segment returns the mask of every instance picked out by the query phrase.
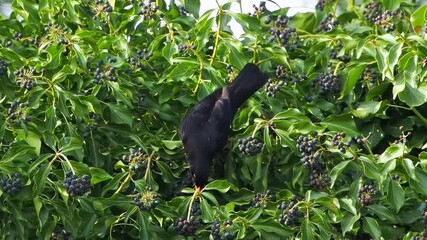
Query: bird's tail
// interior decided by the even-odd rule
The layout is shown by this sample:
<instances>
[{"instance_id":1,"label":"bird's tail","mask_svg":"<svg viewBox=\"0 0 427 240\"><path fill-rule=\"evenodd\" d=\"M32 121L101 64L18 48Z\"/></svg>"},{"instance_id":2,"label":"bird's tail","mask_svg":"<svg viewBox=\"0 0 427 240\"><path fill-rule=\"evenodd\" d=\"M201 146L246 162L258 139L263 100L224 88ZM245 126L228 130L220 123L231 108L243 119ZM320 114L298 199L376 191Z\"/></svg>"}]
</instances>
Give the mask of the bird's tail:
<instances>
[{"instance_id":1,"label":"bird's tail","mask_svg":"<svg viewBox=\"0 0 427 240\"><path fill-rule=\"evenodd\" d=\"M257 65L250 63L248 63L239 73L235 80L227 87L229 94L230 99L233 106L233 109L237 110L245 101L259 89L267 82L268 78L265 74L261 72Z\"/></svg>"}]
</instances>

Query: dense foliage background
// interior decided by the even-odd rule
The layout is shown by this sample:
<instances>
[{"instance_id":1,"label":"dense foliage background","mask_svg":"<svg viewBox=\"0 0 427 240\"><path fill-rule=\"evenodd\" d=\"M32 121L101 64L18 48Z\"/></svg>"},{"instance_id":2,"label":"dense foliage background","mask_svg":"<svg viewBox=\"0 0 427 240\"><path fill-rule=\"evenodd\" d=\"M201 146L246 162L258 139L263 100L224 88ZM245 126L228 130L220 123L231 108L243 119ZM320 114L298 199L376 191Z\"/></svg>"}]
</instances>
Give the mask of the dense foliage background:
<instances>
[{"instance_id":1,"label":"dense foliage background","mask_svg":"<svg viewBox=\"0 0 427 240\"><path fill-rule=\"evenodd\" d=\"M229 12L231 2L204 13L199 13L200 0L184 0L167 4L163 1L106 0L13 0L11 18L0 18L0 139L1 143L0 164L0 236L4 239L182 239L306 239L425 239L427 180L427 85L426 81L427 53L426 28L427 8L409 0L386 0L374 2L320 0L313 13L301 13L286 18L287 8L271 12L261 3L252 14ZM247 62L257 63L270 77L269 83L242 107L232 125L233 132L227 147L216 159L209 183L199 197L193 198L193 190L177 129L184 116L195 103L218 87L229 83ZM228 25L234 18L246 31L241 39L235 39Z\"/></svg>"}]
</instances>

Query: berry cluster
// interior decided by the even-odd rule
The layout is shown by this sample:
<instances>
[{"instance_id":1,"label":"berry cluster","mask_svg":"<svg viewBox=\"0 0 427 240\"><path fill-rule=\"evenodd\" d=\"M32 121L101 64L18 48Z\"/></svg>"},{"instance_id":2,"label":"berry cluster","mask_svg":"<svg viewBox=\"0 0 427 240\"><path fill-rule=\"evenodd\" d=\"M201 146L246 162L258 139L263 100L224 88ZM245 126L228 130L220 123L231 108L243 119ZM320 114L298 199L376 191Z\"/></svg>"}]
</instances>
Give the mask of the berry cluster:
<instances>
[{"instance_id":1,"label":"berry cluster","mask_svg":"<svg viewBox=\"0 0 427 240\"><path fill-rule=\"evenodd\" d=\"M261 207L265 208L267 204L268 201L270 200L274 201L274 196L271 190L267 190L266 193L262 194L263 193L257 193L252 200L252 205L257 208L260 207Z\"/></svg>"},{"instance_id":2,"label":"berry cluster","mask_svg":"<svg viewBox=\"0 0 427 240\"><path fill-rule=\"evenodd\" d=\"M74 174L70 171L65 172L65 177L63 185L70 197L78 196L82 196L87 192L90 190L90 184L91 184L89 175L84 174L81 179L75 174Z\"/></svg>"},{"instance_id":3,"label":"berry cluster","mask_svg":"<svg viewBox=\"0 0 427 240\"><path fill-rule=\"evenodd\" d=\"M401 143L399 142L405 143L407 139L412 133L411 131L406 132L404 131L404 127L402 126L400 126L399 129L401 132L399 136L399 139L395 140L394 143L396 144Z\"/></svg>"},{"instance_id":4,"label":"berry cluster","mask_svg":"<svg viewBox=\"0 0 427 240\"><path fill-rule=\"evenodd\" d=\"M309 185L313 188L318 190L327 188L330 184L331 183L331 179L324 170L317 170L313 169L311 173L309 179Z\"/></svg>"},{"instance_id":5,"label":"berry cluster","mask_svg":"<svg viewBox=\"0 0 427 240\"><path fill-rule=\"evenodd\" d=\"M280 223L286 226L294 226L298 224L300 218L304 216L303 212L299 211L299 209L297 205L298 200L296 195L293 195L289 203L285 201L284 201L276 207L280 211L282 211L278 218L279 223Z\"/></svg>"},{"instance_id":6,"label":"berry cluster","mask_svg":"<svg viewBox=\"0 0 427 240\"><path fill-rule=\"evenodd\" d=\"M68 240L69 238L69 234L64 230L56 229L56 230L52 232L51 236L51 240Z\"/></svg>"},{"instance_id":7,"label":"berry cluster","mask_svg":"<svg viewBox=\"0 0 427 240\"><path fill-rule=\"evenodd\" d=\"M340 93L341 89L341 83L339 77L333 73L325 74L326 73L322 73L312 80L312 84L313 86L317 84L318 84L319 88L319 94L324 96L329 95L335 95Z\"/></svg>"},{"instance_id":8,"label":"berry cluster","mask_svg":"<svg viewBox=\"0 0 427 240\"><path fill-rule=\"evenodd\" d=\"M316 28L316 32L328 32L333 30L338 24L338 22L330 12L326 17L326 18L321 21L317 29Z\"/></svg>"},{"instance_id":9,"label":"berry cluster","mask_svg":"<svg viewBox=\"0 0 427 240\"><path fill-rule=\"evenodd\" d=\"M382 11L379 8L379 6L377 2L370 2L365 5L365 10L364 8L363 14L366 20L373 23L376 21L377 17L381 15Z\"/></svg>"},{"instance_id":10,"label":"berry cluster","mask_svg":"<svg viewBox=\"0 0 427 240\"><path fill-rule=\"evenodd\" d=\"M385 10L381 15L376 17L375 22L375 24L381 27L387 32L391 32L395 30L396 29L396 25L395 24L391 22L394 18L398 16L398 14L399 13L388 10Z\"/></svg>"},{"instance_id":11,"label":"berry cluster","mask_svg":"<svg viewBox=\"0 0 427 240\"><path fill-rule=\"evenodd\" d=\"M393 180L397 181L397 182L401 181L401 177L398 175L392 175L391 178Z\"/></svg>"},{"instance_id":12,"label":"berry cluster","mask_svg":"<svg viewBox=\"0 0 427 240\"><path fill-rule=\"evenodd\" d=\"M113 10L113 8L108 1L109 0L95 0L95 2L93 3L88 4L84 5L85 9L90 12L93 16L92 19L97 21L98 17L102 18L99 20L101 21L103 30L106 32L110 31L110 28L109 23L107 19L109 15Z\"/></svg>"},{"instance_id":13,"label":"berry cluster","mask_svg":"<svg viewBox=\"0 0 427 240\"><path fill-rule=\"evenodd\" d=\"M102 0L95 0L95 4L90 7L92 14L95 14L94 19L96 19L99 14L103 13L107 15L114 10L107 0L105 0L105 2Z\"/></svg>"},{"instance_id":14,"label":"berry cluster","mask_svg":"<svg viewBox=\"0 0 427 240\"><path fill-rule=\"evenodd\" d=\"M363 147L364 141L365 140L361 137L354 137L352 140L357 146L359 149Z\"/></svg>"},{"instance_id":15,"label":"berry cluster","mask_svg":"<svg viewBox=\"0 0 427 240\"><path fill-rule=\"evenodd\" d=\"M31 117L28 115L31 115L31 111L28 111L29 102L25 103L24 103L19 99L11 103L11 105L9 109L8 110L8 121L14 122L18 124L20 124L21 121L25 124L31 121Z\"/></svg>"},{"instance_id":16,"label":"berry cluster","mask_svg":"<svg viewBox=\"0 0 427 240\"><path fill-rule=\"evenodd\" d=\"M299 36L296 31L296 29L288 26L289 18L285 16L281 15L282 16L278 16L278 18L272 25L268 32L272 37L271 41L274 41L276 38L281 44L281 45L291 52L295 50L296 48L300 48L302 46L302 42Z\"/></svg>"},{"instance_id":17,"label":"berry cluster","mask_svg":"<svg viewBox=\"0 0 427 240\"><path fill-rule=\"evenodd\" d=\"M5 47L8 48L6 47L11 47L12 45L12 41L8 40L10 41L6 41L4 44Z\"/></svg>"},{"instance_id":18,"label":"berry cluster","mask_svg":"<svg viewBox=\"0 0 427 240\"><path fill-rule=\"evenodd\" d=\"M325 7L325 5L336 1L337 0L318 0L317 5L316 3L315 8L321 11L323 11Z\"/></svg>"},{"instance_id":19,"label":"berry cluster","mask_svg":"<svg viewBox=\"0 0 427 240\"><path fill-rule=\"evenodd\" d=\"M311 155L317 151L319 149L317 145L316 145L318 141L317 136L317 135L312 137L315 137L311 140L309 140L309 136L300 135L298 139L297 138L297 143L296 145L299 150L303 155L303 156L307 156Z\"/></svg>"},{"instance_id":20,"label":"berry cluster","mask_svg":"<svg viewBox=\"0 0 427 240\"><path fill-rule=\"evenodd\" d=\"M415 235L410 239L413 240L427 240L427 231L423 230L425 231L415 233Z\"/></svg>"},{"instance_id":21,"label":"berry cluster","mask_svg":"<svg viewBox=\"0 0 427 240\"><path fill-rule=\"evenodd\" d=\"M286 81L288 82L299 83L304 80L308 78L306 76L303 72L302 74L296 73L291 72L290 70L280 65L277 65L275 73L276 73L276 77L280 80Z\"/></svg>"},{"instance_id":22,"label":"berry cluster","mask_svg":"<svg viewBox=\"0 0 427 240\"><path fill-rule=\"evenodd\" d=\"M365 5L365 9L363 13L367 21L374 23L379 26L383 28L386 32L390 32L396 30L396 25L391 21L393 20L397 17L403 18L403 12L400 13L396 11L389 11L391 10L382 11L379 6L378 3L374 2L370 2Z\"/></svg>"},{"instance_id":23,"label":"berry cluster","mask_svg":"<svg viewBox=\"0 0 427 240\"><path fill-rule=\"evenodd\" d=\"M297 140L297 147L302 154L301 162L305 168L310 169L309 185L316 189L323 189L330 185L330 178L325 170L325 164L322 157L322 151L325 150L321 148L320 142L323 142L325 135L320 136L315 130L312 134L313 137L301 135Z\"/></svg>"},{"instance_id":24,"label":"berry cluster","mask_svg":"<svg viewBox=\"0 0 427 240\"><path fill-rule=\"evenodd\" d=\"M36 69L34 67L28 68L24 67L20 67L14 74L16 75L16 83L22 88L27 90L31 90L33 88L37 86L37 84L36 80L37 76L35 76L37 73Z\"/></svg>"},{"instance_id":25,"label":"berry cluster","mask_svg":"<svg viewBox=\"0 0 427 240\"><path fill-rule=\"evenodd\" d=\"M145 48L141 50L139 50L137 51L137 55L139 59L149 60L150 57L153 56L153 53L148 51L148 50L149 49Z\"/></svg>"},{"instance_id":26,"label":"berry cluster","mask_svg":"<svg viewBox=\"0 0 427 240\"><path fill-rule=\"evenodd\" d=\"M136 70L140 70L144 69L144 67L142 63L137 59L133 57L130 57L126 59L126 62L129 63L130 67L126 67L124 70L127 74L131 74Z\"/></svg>"},{"instance_id":27,"label":"berry cluster","mask_svg":"<svg viewBox=\"0 0 427 240\"><path fill-rule=\"evenodd\" d=\"M109 56L108 61L110 64L105 64L104 66L104 63L102 59L98 60L97 67L94 73L94 83L98 84L102 84L104 86L106 85L105 81L109 80L107 81L117 82L118 78L116 74L115 69L111 66L111 63L115 63L118 59L110 57Z\"/></svg>"},{"instance_id":28,"label":"berry cluster","mask_svg":"<svg viewBox=\"0 0 427 240\"><path fill-rule=\"evenodd\" d=\"M141 63L142 62L137 59L147 60L146 61L150 59L153 55L153 53L148 51L145 47L143 50L138 50L137 53L137 58L133 57L130 57L126 59L130 66L125 68L125 72L129 74L133 73L134 71L141 70L145 70L149 69L149 68Z\"/></svg>"},{"instance_id":29,"label":"berry cluster","mask_svg":"<svg viewBox=\"0 0 427 240\"><path fill-rule=\"evenodd\" d=\"M211 230L212 236L214 240L232 240L236 239L237 235L237 232L233 232L229 230L232 230L230 229L233 223L233 221L229 219L229 220L224 221L223 224L220 224L219 220L215 219L212 224Z\"/></svg>"},{"instance_id":30,"label":"berry cluster","mask_svg":"<svg viewBox=\"0 0 427 240\"><path fill-rule=\"evenodd\" d=\"M20 42L26 47L27 47L32 43L35 41L29 37L24 37L24 35L22 33L18 32L14 32L13 37L15 40Z\"/></svg>"},{"instance_id":31,"label":"berry cluster","mask_svg":"<svg viewBox=\"0 0 427 240\"><path fill-rule=\"evenodd\" d=\"M266 84L266 93L268 97L275 97L276 93L280 91L281 86L285 85L284 84L284 81L276 78L269 78Z\"/></svg>"},{"instance_id":32,"label":"berry cluster","mask_svg":"<svg viewBox=\"0 0 427 240\"><path fill-rule=\"evenodd\" d=\"M147 153L146 154L142 148L138 148L138 150L133 149L135 148L130 148L129 151L129 155L123 155L122 160L126 163L128 164L130 170L134 172L144 172L147 166L146 165L147 158L149 157Z\"/></svg>"},{"instance_id":33,"label":"berry cluster","mask_svg":"<svg viewBox=\"0 0 427 240\"><path fill-rule=\"evenodd\" d=\"M192 236L194 236L198 227L200 226L202 222L201 219L197 218L195 217L197 216L190 216L190 218L188 220L181 217L175 219L174 226L175 231L179 232L177 233L185 237Z\"/></svg>"},{"instance_id":34,"label":"berry cluster","mask_svg":"<svg viewBox=\"0 0 427 240\"><path fill-rule=\"evenodd\" d=\"M253 14L249 13L249 16L254 16L258 17L263 14L267 12L266 3L265 1L260 1L259 6L256 6L254 3L252 6L254 10L254 13Z\"/></svg>"},{"instance_id":35,"label":"berry cluster","mask_svg":"<svg viewBox=\"0 0 427 240\"><path fill-rule=\"evenodd\" d=\"M192 205L191 208L191 216L192 216L196 217L201 216L202 212L200 207L200 203L199 200L195 200Z\"/></svg>"},{"instance_id":36,"label":"berry cluster","mask_svg":"<svg viewBox=\"0 0 427 240\"><path fill-rule=\"evenodd\" d=\"M364 71L360 78L360 80L366 83L373 84L375 84L376 83L378 79L378 75L377 74L372 68L368 67L367 66Z\"/></svg>"},{"instance_id":37,"label":"berry cluster","mask_svg":"<svg viewBox=\"0 0 427 240\"><path fill-rule=\"evenodd\" d=\"M191 171L185 170L187 171L182 172L179 179L174 185L172 196L173 194L174 198L176 196L181 196L182 194L182 189L186 187L192 187L193 185L193 178L190 172Z\"/></svg>"},{"instance_id":38,"label":"berry cluster","mask_svg":"<svg viewBox=\"0 0 427 240\"><path fill-rule=\"evenodd\" d=\"M146 189L147 190L142 193L138 193L135 189L133 192L134 196L133 200L133 204L137 206L141 211L149 211L154 208L159 204L158 197L159 197L157 193L153 192L153 189L147 185Z\"/></svg>"},{"instance_id":39,"label":"berry cluster","mask_svg":"<svg viewBox=\"0 0 427 240\"><path fill-rule=\"evenodd\" d=\"M189 12L182 6L178 6L179 11L181 16L188 16L189 14Z\"/></svg>"},{"instance_id":40,"label":"berry cluster","mask_svg":"<svg viewBox=\"0 0 427 240\"><path fill-rule=\"evenodd\" d=\"M8 177L6 176L1 179L0 180L0 185L1 189L5 194L10 195L14 194L20 191L23 187L23 182L21 178L18 173L13 173Z\"/></svg>"},{"instance_id":41,"label":"berry cluster","mask_svg":"<svg viewBox=\"0 0 427 240\"><path fill-rule=\"evenodd\" d=\"M239 150L245 154L250 156L254 156L258 154L262 151L263 143L256 139L250 136L250 137L243 139L239 139L238 142L238 146Z\"/></svg>"},{"instance_id":42,"label":"berry cluster","mask_svg":"<svg viewBox=\"0 0 427 240\"><path fill-rule=\"evenodd\" d=\"M238 74L234 71L233 70L231 65L229 63L226 67L227 74L226 81L229 83L231 83L234 78L235 80L235 78L237 75Z\"/></svg>"},{"instance_id":43,"label":"berry cluster","mask_svg":"<svg viewBox=\"0 0 427 240\"><path fill-rule=\"evenodd\" d=\"M57 45L65 44L67 47L69 43L66 39L69 39L68 33L69 29L66 27L61 27L60 25L50 22L44 27L45 33L45 38L57 43ZM39 45L37 39L33 39L35 40L32 40L35 45Z\"/></svg>"},{"instance_id":44,"label":"berry cluster","mask_svg":"<svg viewBox=\"0 0 427 240\"><path fill-rule=\"evenodd\" d=\"M276 94L284 84L285 83L283 79L285 76L285 72L288 70L283 68L285 67L278 65L276 68L276 78L272 78L268 79L266 86L266 88L267 96L272 97L274 97Z\"/></svg>"},{"instance_id":45,"label":"berry cluster","mask_svg":"<svg viewBox=\"0 0 427 240\"><path fill-rule=\"evenodd\" d=\"M336 59L342 62L347 63L351 60L350 56L345 54L341 56L338 56L339 51L340 52L344 45L343 42L339 41L338 45L334 48L331 48L330 53L330 58L332 59Z\"/></svg>"},{"instance_id":46,"label":"berry cluster","mask_svg":"<svg viewBox=\"0 0 427 240\"><path fill-rule=\"evenodd\" d=\"M0 75L6 74L7 73L8 63L2 59L0 59Z\"/></svg>"},{"instance_id":47,"label":"berry cluster","mask_svg":"<svg viewBox=\"0 0 427 240\"><path fill-rule=\"evenodd\" d=\"M423 224L426 225L427 225L427 211L426 209L423 213Z\"/></svg>"},{"instance_id":48,"label":"berry cluster","mask_svg":"<svg viewBox=\"0 0 427 240\"><path fill-rule=\"evenodd\" d=\"M62 38L57 40L57 45L60 46L60 45L64 45L65 47L64 51L62 52L63 56L68 56L70 52L70 45L69 41ZM65 29L67 29L66 27Z\"/></svg>"},{"instance_id":49,"label":"berry cluster","mask_svg":"<svg viewBox=\"0 0 427 240\"><path fill-rule=\"evenodd\" d=\"M144 92L142 92L138 91L138 103L142 104L143 103L144 103L147 96Z\"/></svg>"},{"instance_id":50,"label":"berry cluster","mask_svg":"<svg viewBox=\"0 0 427 240\"><path fill-rule=\"evenodd\" d=\"M345 133L339 132L332 137L331 144L332 146L336 146L341 153L346 153L346 151L345 146L350 147L352 143L352 141L351 140L345 143L341 140L344 140L345 136Z\"/></svg>"},{"instance_id":51,"label":"berry cluster","mask_svg":"<svg viewBox=\"0 0 427 240\"><path fill-rule=\"evenodd\" d=\"M358 199L362 202L363 206L365 206L370 205L373 201L374 196L378 194L378 190L375 189L373 185L369 185L367 184L360 188L358 194Z\"/></svg>"},{"instance_id":52,"label":"berry cluster","mask_svg":"<svg viewBox=\"0 0 427 240\"><path fill-rule=\"evenodd\" d=\"M99 125L99 124L102 120L102 118L100 116L93 112L89 112L89 121L86 125L84 132L84 137L89 136L92 131L96 131L98 129Z\"/></svg>"},{"instance_id":53,"label":"berry cluster","mask_svg":"<svg viewBox=\"0 0 427 240\"><path fill-rule=\"evenodd\" d=\"M296 32L296 29L294 28L287 28L289 29L284 29L280 35L279 36L281 44L289 51L292 52L297 48L301 48L302 46L301 40L299 36Z\"/></svg>"},{"instance_id":54,"label":"berry cluster","mask_svg":"<svg viewBox=\"0 0 427 240\"><path fill-rule=\"evenodd\" d=\"M22 33L18 32L14 32L13 36L15 40L19 41L24 37Z\"/></svg>"},{"instance_id":55,"label":"berry cluster","mask_svg":"<svg viewBox=\"0 0 427 240\"><path fill-rule=\"evenodd\" d=\"M156 4L155 6L155 1L151 0L149 0L147 4L144 4L144 2L140 2L139 5L142 9L141 13L143 17L143 20L147 20L154 19L154 17L159 7Z\"/></svg>"},{"instance_id":56,"label":"berry cluster","mask_svg":"<svg viewBox=\"0 0 427 240\"><path fill-rule=\"evenodd\" d=\"M196 46L192 44L189 40L190 40L190 36L188 35L185 37L186 41L187 42L178 44L178 51L183 57L187 57L191 55L192 51L196 49Z\"/></svg>"}]
</instances>

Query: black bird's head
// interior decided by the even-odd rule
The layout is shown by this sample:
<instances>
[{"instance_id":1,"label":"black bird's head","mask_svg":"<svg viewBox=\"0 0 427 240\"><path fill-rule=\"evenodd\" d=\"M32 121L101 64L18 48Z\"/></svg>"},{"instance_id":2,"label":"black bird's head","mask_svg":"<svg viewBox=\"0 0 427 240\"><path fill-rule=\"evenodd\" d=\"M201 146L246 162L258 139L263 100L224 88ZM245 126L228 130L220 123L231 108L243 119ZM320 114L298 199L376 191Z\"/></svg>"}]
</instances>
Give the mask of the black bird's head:
<instances>
[{"instance_id":1,"label":"black bird's head","mask_svg":"<svg viewBox=\"0 0 427 240\"><path fill-rule=\"evenodd\" d=\"M188 160L190 163L190 170L195 186L201 189L207 184L210 172L212 157L204 156L190 156L189 155Z\"/></svg>"}]
</instances>

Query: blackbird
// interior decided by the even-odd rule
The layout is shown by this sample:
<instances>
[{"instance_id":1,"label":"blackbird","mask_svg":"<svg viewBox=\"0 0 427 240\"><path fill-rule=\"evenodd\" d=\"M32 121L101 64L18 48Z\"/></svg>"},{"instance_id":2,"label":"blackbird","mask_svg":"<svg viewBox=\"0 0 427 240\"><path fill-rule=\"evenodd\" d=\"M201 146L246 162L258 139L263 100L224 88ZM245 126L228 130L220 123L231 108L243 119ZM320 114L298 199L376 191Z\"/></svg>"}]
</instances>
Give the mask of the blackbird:
<instances>
[{"instance_id":1,"label":"blackbird","mask_svg":"<svg viewBox=\"0 0 427 240\"><path fill-rule=\"evenodd\" d=\"M231 124L238 109L245 101L267 82L267 76L254 64L248 63L239 73L235 80L231 84L216 90L204 98L193 107L181 124L179 132L190 167L190 172L193 178L196 188L201 189L206 185L214 156L224 148L227 142Z\"/></svg>"}]
</instances>

